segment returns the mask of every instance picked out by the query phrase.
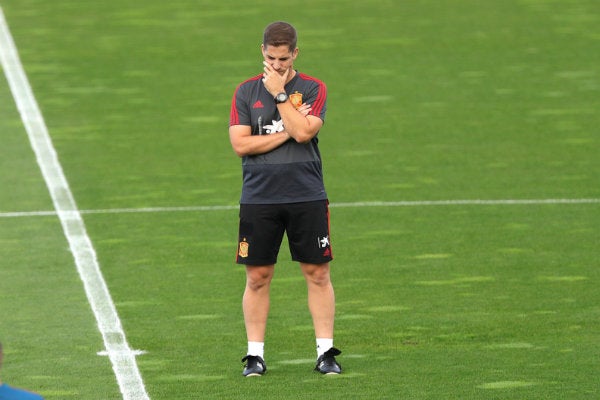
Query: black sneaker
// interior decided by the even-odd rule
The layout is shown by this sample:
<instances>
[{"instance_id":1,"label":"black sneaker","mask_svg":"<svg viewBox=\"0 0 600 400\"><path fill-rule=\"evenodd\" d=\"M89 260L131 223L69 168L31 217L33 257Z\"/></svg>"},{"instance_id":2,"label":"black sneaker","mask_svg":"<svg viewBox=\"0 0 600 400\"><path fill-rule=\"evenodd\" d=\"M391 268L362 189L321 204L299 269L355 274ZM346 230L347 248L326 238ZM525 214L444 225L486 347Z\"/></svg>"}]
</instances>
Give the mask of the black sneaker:
<instances>
[{"instance_id":1,"label":"black sneaker","mask_svg":"<svg viewBox=\"0 0 600 400\"><path fill-rule=\"evenodd\" d=\"M333 347L332 347L322 355L318 358L315 370L323 374L340 374L342 371L341 365L336 361L335 356L341 355L341 351Z\"/></svg>"},{"instance_id":2,"label":"black sneaker","mask_svg":"<svg viewBox=\"0 0 600 400\"><path fill-rule=\"evenodd\" d=\"M262 358L259 356L246 355L241 361L247 363L244 367L243 374L245 377L260 376L264 374L267 370L266 364Z\"/></svg>"}]
</instances>

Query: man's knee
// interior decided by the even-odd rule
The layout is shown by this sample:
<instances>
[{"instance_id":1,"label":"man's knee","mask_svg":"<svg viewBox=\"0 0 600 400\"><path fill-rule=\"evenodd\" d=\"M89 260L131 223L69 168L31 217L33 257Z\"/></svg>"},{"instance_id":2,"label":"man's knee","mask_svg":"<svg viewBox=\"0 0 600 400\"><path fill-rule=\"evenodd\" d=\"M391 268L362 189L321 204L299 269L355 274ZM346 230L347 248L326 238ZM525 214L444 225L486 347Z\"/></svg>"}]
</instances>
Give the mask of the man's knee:
<instances>
[{"instance_id":1,"label":"man's knee","mask_svg":"<svg viewBox=\"0 0 600 400\"><path fill-rule=\"evenodd\" d=\"M329 263L323 264L303 264L302 267L303 272L306 279L309 284L313 284L319 286L326 286L331 283L330 278L330 274Z\"/></svg>"},{"instance_id":2,"label":"man's knee","mask_svg":"<svg viewBox=\"0 0 600 400\"><path fill-rule=\"evenodd\" d=\"M259 290L266 286L270 285L273 275L274 268L270 266L262 267L246 267L246 273L247 281L246 283L248 288L252 290Z\"/></svg>"}]
</instances>

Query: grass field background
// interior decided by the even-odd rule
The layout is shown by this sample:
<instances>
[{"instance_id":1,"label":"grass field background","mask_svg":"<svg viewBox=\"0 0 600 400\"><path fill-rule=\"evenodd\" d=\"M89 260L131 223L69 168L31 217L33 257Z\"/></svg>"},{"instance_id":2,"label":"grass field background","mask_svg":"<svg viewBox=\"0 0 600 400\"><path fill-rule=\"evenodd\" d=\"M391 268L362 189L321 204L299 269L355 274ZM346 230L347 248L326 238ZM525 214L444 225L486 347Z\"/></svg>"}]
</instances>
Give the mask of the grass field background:
<instances>
[{"instance_id":1,"label":"grass field background","mask_svg":"<svg viewBox=\"0 0 600 400\"><path fill-rule=\"evenodd\" d=\"M0 0L21 58L78 206L83 211L84 221L131 348L146 351L136 359L150 399L246 398L449 399L591 399L599 396L600 284L600 3L594 0L305 1L297 4L262 1L150 1ZM313 373L315 350L303 279L283 246L274 282L266 351L269 373L260 379L242 379L240 360L246 350L241 305L244 271L233 263L238 218L235 208L176 211L175 207L236 206L241 184L240 162L231 149L226 129L234 86L261 71L260 41L264 25L282 18L298 27L300 54L295 67L328 83L328 119L319 137L332 210L333 276L337 299L336 342L345 374L329 378ZM33 213L54 209L5 78L0 78L0 338L6 351L2 380L40 392L47 399L121 399L109 358L98 355L104 345L57 216ZM596 202L508 204L493 201L508 200L590 199ZM479 199L492 203L444 204L423 202ZM348 203L401 201L408 205L368 206ZM163 211L140 212L152 206Z\"/></svg>"}]
</instances>

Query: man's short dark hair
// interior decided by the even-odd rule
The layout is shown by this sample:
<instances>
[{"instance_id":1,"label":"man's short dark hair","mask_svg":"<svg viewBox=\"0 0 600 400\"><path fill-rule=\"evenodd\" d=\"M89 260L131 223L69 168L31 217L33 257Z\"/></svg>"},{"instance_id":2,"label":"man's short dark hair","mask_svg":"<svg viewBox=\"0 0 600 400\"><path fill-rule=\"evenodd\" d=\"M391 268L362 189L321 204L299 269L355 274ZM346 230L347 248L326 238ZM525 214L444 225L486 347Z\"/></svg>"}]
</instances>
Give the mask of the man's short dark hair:
<instances>
[{"instance_id":1,"label":"man's short dark hair","mask_svg":"<svg viewBox=\"0 0 600 400\"><path fill-rule=\"evenodd\" d=\"M263 44L265 47L270 45L277 47L283 45L288 45L290 52L295 50L297 43L297 34L295 28L289 23L281 21L277 21L270 24L265 28L263 36Z\"/></svg>"}]
</instances>

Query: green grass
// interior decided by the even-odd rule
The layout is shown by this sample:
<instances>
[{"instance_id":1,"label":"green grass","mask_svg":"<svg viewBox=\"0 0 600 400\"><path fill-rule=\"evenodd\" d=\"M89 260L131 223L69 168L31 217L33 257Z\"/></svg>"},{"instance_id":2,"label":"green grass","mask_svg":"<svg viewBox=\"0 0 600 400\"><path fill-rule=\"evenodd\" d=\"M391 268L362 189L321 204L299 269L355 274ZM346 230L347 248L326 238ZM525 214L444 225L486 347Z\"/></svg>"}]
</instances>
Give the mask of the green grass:
<instances>
[{"instance_id":1,"label":"green grass","mask_svg":"<svg viewBox=\"0 0 600 400\"><path fill-rule=\"evenodd\" d=\"M239 200L241 164L229 146L227 126L231 96L238 82L261 71L259 48L263 26L275 19L288 19L300 33L298 69L323 79L329 87L327 120L320 137L328 191L332 205L333 276L337 300L336 339L345 373L336 378L314 375L314 341L303 279L284 246L274 281L266 351L269 373L259 380L240 377L245 338L241 309L244 269L233 264L237 226L236 210L89 213L83 217L131 348L148 352L136 358L150 399L244 398L453 399L589 399L598 395L600 209L599 204L421 205L402 207L335 207L335 203L410 200L600 198L600 114L600 8L595 0L306 1L300 4L227 1L136 1L2 0L1 4L78 206L81 210L232 205ZM6 217L7 213L54 209L4 77L0 81L0 337L6 349L2 380L40 392L47 399L119 399L119 389L108 358L96 355L104 346L57 217L49 216Z\"/></svg>"}]
</instances>

